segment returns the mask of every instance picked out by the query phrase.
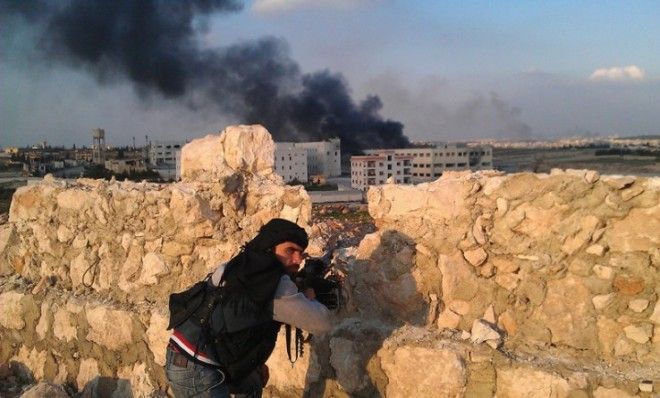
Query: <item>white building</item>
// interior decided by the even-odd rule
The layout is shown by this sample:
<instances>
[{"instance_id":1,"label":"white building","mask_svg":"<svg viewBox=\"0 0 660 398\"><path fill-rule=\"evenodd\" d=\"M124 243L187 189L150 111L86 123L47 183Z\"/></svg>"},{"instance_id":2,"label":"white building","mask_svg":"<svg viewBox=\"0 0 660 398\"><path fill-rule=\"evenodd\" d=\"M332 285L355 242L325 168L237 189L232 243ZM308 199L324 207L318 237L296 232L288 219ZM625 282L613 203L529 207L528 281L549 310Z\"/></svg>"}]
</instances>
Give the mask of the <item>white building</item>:
<instances>
[{"instance_id":1,"label":"white building","mask_svg":"<svg viewBox=\"0 0 660 398\"><path fill-rule=\"evenodd\" d=\"M441 176L444 171L478 170L483 169L492 169L492 148L489 146L469 146L465 144L455 143L433 143L427 146L418 148L413 148L393 149L394 153L398 155L412 156L412 182L416 183L435 180ZM382 150L365 150L365 154L375 154Z\"/></svg>"},{"instance_id":2,"label":"white building","mask_svg":"<svg viewBox=\"0 0 660 398\"><path fill-rule=\"evenodd\" d=\"M403 154L396 153L397 150L371 150L369 155L357 156L351 156L351 187L360 190L365 190L371 185L375 185L384 184L391 176L392 182L399 183L408 184L412 183L412 156Z\"/></svg>"},{"instance_id":3,"label":"white building","mask_svg":"<svg viewBox=\"0 0 660 398\"><path fill-rule=\"evenodd\" d=\"M294 180L301 182L308 182L308 164L307 149L298 147L296 143L276 143L274 155L274 171L283 178L285 182L290 182Z\"/></svg>"},{"instance_id":4,"label":"white building","mask_svg":"<svg viewBox=\"0 0 660 398\"><path fill-rule=\"evenodd\" d=\"M315 176L334 177L341 175L341 162L340 139L334 138L326 141L293 143L291 142L280 142L276 143L275 158L275 171L283 177L286 181L290 181L295 178L302 182L306 182L310 178ZM304 178L299 169L297 173L302 177L290 177L290 180L281 172L295 173L296 167L300 167L300 154L303 150L306 158L306 170ZM287 162L285 165L281 162Z\"/></svg>"},{"instance_id":5,"label":"white building","mask_svg":"<svg viewBox=\"0 0 660 398\"><path fill-rule=\"evenodd\" d=\"M154 141L150 143L149 150L149 162L152 167L172 166L172 168L176 168L176 151L180 151L185 142L183 141Z\"/></svg>"}]
</instances>

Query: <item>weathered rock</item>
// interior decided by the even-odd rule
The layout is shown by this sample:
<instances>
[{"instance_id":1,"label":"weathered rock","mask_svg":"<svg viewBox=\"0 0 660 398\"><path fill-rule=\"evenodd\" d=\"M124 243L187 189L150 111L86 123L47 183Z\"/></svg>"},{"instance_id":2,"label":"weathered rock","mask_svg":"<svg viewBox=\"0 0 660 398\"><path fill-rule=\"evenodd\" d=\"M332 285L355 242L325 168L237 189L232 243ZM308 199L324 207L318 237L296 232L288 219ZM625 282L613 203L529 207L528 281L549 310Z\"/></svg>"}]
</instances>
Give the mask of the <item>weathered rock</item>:
<instances>
[{"instance_id":1,"label":"weathered rock","mask_svg":"<svg viewBox=\"0 0 660 398\"><path fill-rule=\"evenodd\" d=\"M30 388L23 393L19 398L41 398L45 397L50 398L70 398L69 394L65 391L63 387L47 382L41 382L36 385Z\"/></svg>"},{"instance_id":2,"label":"weathered rock","mask_svg":"<svg viewBox=\"0 0 660 398\"><path fill-rule=\"evenodd\" d=\"M26 325L23 314L28 311L28 307L35 306L31 296L12 291L8 291L0 294L0 324L3 328L22 330Z\"/></svg>"},{"instance_id":3,"label":"weathered rock","mask_svg":"<svg viewBox=\"0 0 660 398\"><path fill-rule=\"evenodd\" d=\"M461 397L465 391L466 377L466 370L462 358L454 352L440 348L428 348L416 346L398 346L391 351L384 349L378 352L383 369L389 381L386 393L388 397L437 397L438 392L442 391L445 396L452 397Z\"/></svg>"},{"instance_id":4,"label":"weathered rock","mask_svg":"<svg viewBox=\"0 0 660 398\"><path fill-rule=\"evenodd\" d=\"M642 325L630 325L624 328L624 332L628 338L640 344L643 344L650 340L652 333L652 326L649 324L644 324Z\"/></svg>"},{"instance_id":5,"label":"weathered rock","mask_svg":"<svg viewBox=\"0 0 660 398\"><path fill-rule=\"evenodd\" d=\"M87 383L91 381L99 375L98 363L95 359L91 358L85 358L80 361L78 373L76 380L76 383L78 390L83 390Z\"/></svg>"},{"instance_id":6,"label":"weathered rock","mask_svg":"<svg viewBox=\"0 0 660 398\"><path fill-rule=\"evenodd\" d=\"M649 303L649 301L645 299L633 299L635 300L631 300L628 304L628 307L633 311L638 313L642 312L648 307Z\"/></svg>"},{"instance_id":7,"label":"weathered rock","mask_svg":"<svg viewBox=\"0 0 660 398\"><path fill-rule=\"evenodd\" d=\"M555 397L560 398L569 396L570 388L567 381L561 377L538 370L522 368L501 369L497 370L497 396L515 398L536 398Z\"/></svg>"},{"instance_id":8,"label":"weathered rock","mask_svg":"<svg viewBox=\"0 0 660 398\"><path fill-rule=\"evenodd\" d=\"M98 344L111 350L116 350L132 342L132 330L133 330L131 317L128 312L120 310L116 310L103 306L90 306L85 309L87 322L89 323L90 329L86 337L87 340ZM122 324L121 328L115 327Z\"/></svg>"},{"instance_id":9,"label":"weathered rock","mask_svg":"<svg viewBox=\"0 0 660 398\"><path fill-rule=\"evenodd\" d=\"M365 378L364 370L357 366L364 361L360 359L359 353L360 349L354 342L343 338L332 338L330 341L330 347L331 353L330 358L330 362L337 375L337 380L343 390L349 393L356 393L365 387L367 382Z\"/></svg>"},{"instance_id":10,"label":"weathered rock","mask_svg":"<svg viewBox=\"0 0 660 398\"><path fill-rule=\"evenodd\" d=\"M487 341L492 340L497 341L501 338L500 334L491 324L480 319L476 319L473 323L471 331L471 339L473 343L478 344Z\"/></svg>"},{"instance_id":11,"label":"weathered rock","mask_svg":"<svg viewBox=\"0 0 660 398\"><path fill-rule=\"evenodd\" d=\"M477 248L477 249L466 251L463 254L467 261L474 266L478 266L484 263L487 258L487 254L483 248Z\"/></svg>"},{"instance_id":12,"label":"weathered rock","mask_svg":"<svg viewBox=\"0 0 660 398\"><path fill-rule=\"evenodd\" d=\"M610 250L623 252L632 251L646 251L650 248L660 246L660 236L657 232L660 228L660 204L654 207L648 208L635 208L631 209L627 216L620 220L613 220L609 227L605 233L605 237L609 243Z\"/></svg>"},{"instance_id":13,"label":"weathered rock","mask_svg":"<svg viewBox=\"0 0 660 398\"><path fill-rule=\"evenodd\" d=\"M148 327L146 331L146 336L150 351L153 353L155 363L162 366L165 365L165 352L169 339L170 332L167 328L169 321L169 315L165 310L152 312Z\"/></svg>"},{"instance_id":14,"label":"weathered rock","mask_svg":"<svg viewBox=\"0 0 660 398\"><path fill-rule=\"evenodd\" d=\"M631 398L634 396L620 389L614 388L607 388L600 386L593 392L594 398Z\"/></svg>"},{"instance_id":15,"label":"weathered rock","mask_svg":"<svg viewBox=\"0 0 660 398\"><path fill-rule=\"evenodd\" d=\"M561 343L580 349L595 349L595 342L593 337L596 333L595 320L591 312L592 305L590 293L580 278L569 276L563 279L550 281L547 286L547 293L543 305L533 314L533 319L547 325L552 334L552 342Z\"/></svg>"}]
</instances>

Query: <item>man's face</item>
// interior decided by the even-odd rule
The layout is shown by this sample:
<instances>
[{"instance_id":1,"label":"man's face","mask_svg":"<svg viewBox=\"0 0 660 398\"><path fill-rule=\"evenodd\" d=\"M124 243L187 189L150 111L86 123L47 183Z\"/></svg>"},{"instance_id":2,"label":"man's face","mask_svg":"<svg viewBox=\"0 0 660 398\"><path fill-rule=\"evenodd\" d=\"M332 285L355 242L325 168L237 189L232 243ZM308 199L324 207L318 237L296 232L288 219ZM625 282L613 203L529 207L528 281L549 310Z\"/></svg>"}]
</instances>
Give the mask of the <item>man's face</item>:
<instances>
[{"instance_id":1,"label":"man's face","mask_svg":"<svg viewBox=\"0 0 660 398\"><path fill-rule=\"evenodd\" d=\"M298 245L292 242L285 242L275 245L274 252L278 260L281 262L285 269L287 274L293 274L297 273L304 258L304 254L303 253L304 249Z\"/></svg>"}]
</instances>

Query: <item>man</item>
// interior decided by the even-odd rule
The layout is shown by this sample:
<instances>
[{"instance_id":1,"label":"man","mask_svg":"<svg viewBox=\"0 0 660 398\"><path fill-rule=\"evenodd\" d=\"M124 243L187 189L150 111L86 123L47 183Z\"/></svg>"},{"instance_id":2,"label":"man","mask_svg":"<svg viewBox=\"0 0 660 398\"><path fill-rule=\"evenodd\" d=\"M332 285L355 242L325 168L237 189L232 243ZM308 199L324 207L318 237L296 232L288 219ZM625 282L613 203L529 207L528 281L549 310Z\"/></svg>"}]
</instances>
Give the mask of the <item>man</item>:
<instances>
[{"instance_id":1,"label":"man","mask_svg":"<svg viewBox=\"0 0 660 398\"><path fill-rule=\"evenodd\" d=\"M200 285L204 295L192 314L186 314L186 321L171 321L170 325L174 327L167 350L166 373L176 397L229 397L230 392L243 394L249 397L259 397L268 377L268 371L265 362L273 351L280 326L284 323L316 334L325 332L330 329L328 309L316 300L312 288L300 293L293 280L301 265L308 242L307 232L296 224L282 219L273 219L263 226L255 238L246 244L243 250L226 264L220 265L207 282ZM203 312L208 307L210 312Z\"/></svg>"}]
</instances>

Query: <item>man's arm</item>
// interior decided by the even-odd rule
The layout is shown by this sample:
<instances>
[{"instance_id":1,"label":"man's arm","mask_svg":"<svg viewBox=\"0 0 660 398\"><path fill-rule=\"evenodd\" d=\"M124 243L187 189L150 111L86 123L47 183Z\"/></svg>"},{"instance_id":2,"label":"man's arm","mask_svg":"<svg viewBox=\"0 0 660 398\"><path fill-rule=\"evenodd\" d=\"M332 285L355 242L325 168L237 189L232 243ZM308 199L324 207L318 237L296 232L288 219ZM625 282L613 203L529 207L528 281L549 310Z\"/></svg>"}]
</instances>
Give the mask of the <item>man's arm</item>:
<instances>
[{"instance_id":1,"label":"man's arm","mask_svg":"<svg viewBox=\"0 0 660 398\"><path fill-rule=\"evenodd\" d=\"M302 292L298 292L298 288L288 276L284 274L281 278L275 294L273 309L273 316L274 320L300 328L313 334L318 334L327 332L331 327L329 311L324 305L315 300L307 298Z\"/></svg>"}]
</instances>

